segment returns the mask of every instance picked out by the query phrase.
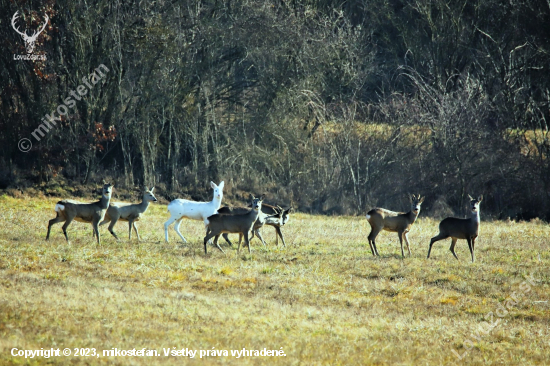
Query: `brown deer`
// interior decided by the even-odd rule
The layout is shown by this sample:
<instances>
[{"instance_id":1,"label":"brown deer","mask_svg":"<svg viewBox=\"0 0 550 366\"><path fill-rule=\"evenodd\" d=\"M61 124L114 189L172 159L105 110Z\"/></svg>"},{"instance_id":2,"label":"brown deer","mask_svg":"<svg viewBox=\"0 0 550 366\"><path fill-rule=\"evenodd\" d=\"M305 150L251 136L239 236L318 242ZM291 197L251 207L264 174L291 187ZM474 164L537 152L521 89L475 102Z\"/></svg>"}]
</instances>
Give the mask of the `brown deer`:
<instances>
[{"instance_id":1,"label":"brown deer","mask_svg":"<svg viewBox=\"0 0 550 366\"><path fill-rule=\"evenodd\" d=\"M481 194L476 200L469 195L471 214L470 218L462 219L452 217L443 219L439 225L439 234L431 239L427 258L429 258L433 244L437 241L452 237L450 248L449 248L454 257L458 260L457 256L454 249L458 239L465 239L467 241L471 255L472 262L476 261L474 253L475 247L475 241L478 235L480 222L480 204L483 199Z\"/></svg>"},{"instance_id":2,"label":"brown deer","mask_svg":"<svg viewBox=\"0 0 550 366\"><path fill-rule=\"evenodd\" d=\"M404 258L403 239L405 240L410 258L411 252L408 238L408 234L418 215L419 214L421 205L425 197L412 195L410 199L411 203L411 211L404 213L395 212L382 208L377 208L373 209L367 213L366 217L371 227L371 231L368 237L369 243L373 256L379 256L375 242L377 235L383 230L393 232L397 232L401 246L402 257Z\"/></svg>"},{"instance_id":3,"label":"brown deer","mask_svg":"<svg viewBox=\"0 0 550 366\"><path fill-rule=\"evenodd\" d=\"M154 187L150 189L145 188L144 191L141 203L133 204L122 203L118 202L110 203L109 208L108 208L103 221L99 224L100 226L110 222L108 229L111 234L118 240L117 236L113 229L117 221L127 221L129 224L129 238L131 241L131 233L133 228L139 241L140 239L135 222L139 220L148 208L150 202L156 202L157 200L153 193Z\"/></svg>"},{"instance_id":4,"label":"brown deer","mask_svg":"<svg viewBox=\"0 0 550 366\"><path fill-rule=\"evenodd\" d=\"M259 198L256 198L252 195L250 195L252 206L248 212L243 214L216 214L208 217L205 221L207 228L207 234L204 239L204 246L205 254L207 254L207 241L214 237L214 244L220 251L224 252L218 243L219 236L224 233L238 233L244 235L245 244L248 248L250 254L251 251L249 241L249 232L253 230L254 225L259 215L264 195ZM236 252L240 253L240 241Z\"/></svg>"},{"instance_id":5,"label":"brown deer","mask_svg":"<svg viewBox=\"0 0 550 366\"><path fill-rule=\"evenodd\" d=\"M264 246L267 246L261 234L260 229L265 225L271 225L277 227L283 225L284 215L283 217L284 210L279 207L277 208L272 206L268 207L268 212L273 212L273 214L269 215L264 211L264 205L262 202L262 208L260 211L257 219L253 226L252 235L250 239L251 241L255 235L259 238ZM251 208L239 207L234 207L224 206L218 210L218 214L244 214L249 212ZM222 236L228 244L232 247L232 244L228 237L228 233L224 233ZM239 236L239 245L242 240L243 235L241 233Z\"/></svg>"},{"instance_id":6,"label":"brown deer","mask_svg":"<svg viewBox=\"0 0 550 366\"><path fill-rule=\"evenodd\" d=\"M99 201L91 203L82 203L71 200L63 200L58 202L55 207L57 214L56 218L49 220L47 235L46 240L49 240L51 226L59 222L65 222L62 228L64 234L67 242L69 243L69 241L66 230L73 220L88 223L92 223L94 233L97 237L97 243L100 244L99 228L99 222L102 221L109 206L109 203L111 198L113 185L105 183L102 190L102 196Z\"/></svg>"}]
</instances>

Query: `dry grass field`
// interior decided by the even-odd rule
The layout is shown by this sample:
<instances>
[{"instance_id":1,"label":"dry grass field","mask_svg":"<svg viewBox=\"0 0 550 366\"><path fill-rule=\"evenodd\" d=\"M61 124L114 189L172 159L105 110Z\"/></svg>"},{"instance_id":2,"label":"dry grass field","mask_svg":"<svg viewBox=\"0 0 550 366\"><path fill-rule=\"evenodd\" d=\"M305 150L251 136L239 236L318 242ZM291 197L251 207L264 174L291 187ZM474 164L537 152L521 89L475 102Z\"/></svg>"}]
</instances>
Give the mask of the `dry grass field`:
<instances>
[{"instance_id":1,"label":"dry grass field","mask_svg":"<svg viewBox=\"0 0 550 366\"><path fill-rule=\"evenodd\" d=\"M169 218L165 205L153 204L139 225L142 242L127 240L127 223L118 223L115 229L121 240L117 242L103 225L101 246L92 241L92 225L75 222L68 229L71 245L66 243L59 223L53 227L50 242L45 241L47 221L55 216L53 208L57 199L18 199L1 196L0 205L0 364L50 364L179 365L183 364L368 365L550 365L550 316L549 225L539 221L526 223L482 222L475 263L470 262L466 241L457 243L458 262L448 250L450 240L435 243L430 260L425 259L430 238L436 235L438 222L421 215L410 234L412 258L401 259L397 234L382 232L376 240L381 257L373 259L366 238L370 229L365 217L331 217L294 214L284 230L288 248L275 247L273 227L262 229L268 246L264 248L256 238L252 243L253 252L242 251L240 256L225 244L226 256L210 245L207 257L202 252L203 224L197 221L183 222L182 232L190 242L183 245L171 227L169 244L165 244L163 223ZM272 357L194 356L196 358L164 356L163 348L214 350L284 350L286 356ZM101 357L37 357L30 359L12 355L12 347L20 350L94 348ZM159 357L120 356L104 357L102 350L157 349Z\"/></svg>"}]
</instances>

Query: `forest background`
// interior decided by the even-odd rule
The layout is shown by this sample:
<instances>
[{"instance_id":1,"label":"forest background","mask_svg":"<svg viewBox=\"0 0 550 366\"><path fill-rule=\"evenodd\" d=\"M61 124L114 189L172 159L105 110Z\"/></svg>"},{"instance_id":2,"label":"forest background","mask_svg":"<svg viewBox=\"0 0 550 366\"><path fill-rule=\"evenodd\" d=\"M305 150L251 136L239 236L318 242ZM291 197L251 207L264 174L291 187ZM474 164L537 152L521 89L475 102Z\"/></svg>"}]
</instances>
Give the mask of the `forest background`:
<instances>
[{"instance_id":1,"label":"forest background","mask_svg":"<svg viewBox=\"0 0 550 366\"><path fill-rule=\"evenodd\" d=\"M228 201L239 201L246 192L267 193L269 200L307 212L331 214L359 214L376 205L405 210L408 193L427 195L423 210L434 217L463 213L468 195L484 194L483 214L496 218L550 218L550 137L547 125L550 114L550 2L541 0L479 0L475 1L421 0L277 1L271 0L185 1L63 0L25 1L0 0L0 88L0 189L10 194L86 196L102 179L115 180L118 190L131 192L136 186L153 185L163 198L211 199L208 181L225 181ZM39 142L31 137L42 122L102 63L110 70ZM33 53L46 55L46 61L15 60L14 55L26 54L24 39L12 28L12 18L19 11L16 26L30 35L50 19L44 31L38 36ZM29 152L21 152L18 143L24 137L33 141Z\"/></svg>"}]
</instances>

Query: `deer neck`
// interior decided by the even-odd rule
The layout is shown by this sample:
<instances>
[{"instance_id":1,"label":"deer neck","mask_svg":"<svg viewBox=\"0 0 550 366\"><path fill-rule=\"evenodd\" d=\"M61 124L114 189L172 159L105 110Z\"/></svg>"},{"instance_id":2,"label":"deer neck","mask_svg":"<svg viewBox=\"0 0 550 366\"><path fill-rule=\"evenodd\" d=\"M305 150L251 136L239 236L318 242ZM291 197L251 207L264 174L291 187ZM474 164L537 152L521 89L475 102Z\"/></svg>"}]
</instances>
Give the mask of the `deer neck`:
<instances>
[{"instance_id":1,"label":"deer neck","mask_svg":"<svg viewBox=\"0 0 550 366\"><path fill-rule=\"evenodd\" d=\"M472 222L478 225L479 225L480 221L480 217L479 210L478 210L474 212L471 212L471 218Z\"/></svg>"},{"instance_id":2,"label":"deer neck","mask_svg":"<svg viewBox=\"0 0 550 366\"><path fill-rule=\"evenodd\" d=\"M224 197L216 198L218 197L213 197L213 200L211 202L217 212L221 206L222 198Z\"/></svg>"},{"instance_id":3,"label":"deer neck","mask_svg":"<svg viewBox=\"0 0 550 366\"><path fill-rule=\"evenodd\" d=\"M140 203L138 207L139 207L140 212L143 213L147 210L150 203L150 201L148 201L144 198L141 203Z\"/></svg>"},{"instance_id":4,"label":"deer neck","mask_svg":"<svg viewBox=\"0 0 550 366\"><path fill-rule=\"evenodd\" d=\"M415 212L411 210L408 214L409 215L407 215L410 222L412 224L414 223L419 213L420 212L415 213Z\"/></svg>"},{"instance_id":5,"label":"deer neck","mask_svg":"<svg viewBox=\"0 0 550 366\"><path fill-rule=\"evenodd\" d=\"M261 210L261 208L252 208L251 213L252 215L255 219L256 220L259 218Z\"/></svg>"},{"instance_id":6,"label":"deer neck","mask_svg":"<svg viewBox=\"0 0 550 366\"><path fill-rule=\"evenodd\" d=\"M102 196L99 202L100 208L103 209L107 209L109 205L110 199L111 199L110 195L108 196L102 194Z\"/></svg>"}]
</instances>

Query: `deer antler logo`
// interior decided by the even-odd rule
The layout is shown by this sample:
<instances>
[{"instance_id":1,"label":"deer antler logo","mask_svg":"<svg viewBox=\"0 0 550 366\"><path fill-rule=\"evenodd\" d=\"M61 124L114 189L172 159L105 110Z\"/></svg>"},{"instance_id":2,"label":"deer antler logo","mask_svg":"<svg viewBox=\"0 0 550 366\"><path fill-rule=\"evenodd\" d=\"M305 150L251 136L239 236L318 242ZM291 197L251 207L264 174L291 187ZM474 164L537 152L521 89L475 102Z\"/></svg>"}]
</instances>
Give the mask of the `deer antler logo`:
<instances>
[{"instance_id":1,"label":"deer antler logo","mask_svg":"<svg viewBox=\"0 0 550 366\"><path fill-rule=\"evenodd\" d=\"M12 26L16 32L20 34L23 38L27 52L28 54L32 53L35 45L35 43L38 37L44 30L48 23L49 19L48 15L46 13L45 18L45 22L41 29L38 31L34 32L32 36L27 35L26 32L24 33L18 30L16 24L15 24L18 17L18 10L14 15L12 19Z\"/></svg>"}]
</instances>

